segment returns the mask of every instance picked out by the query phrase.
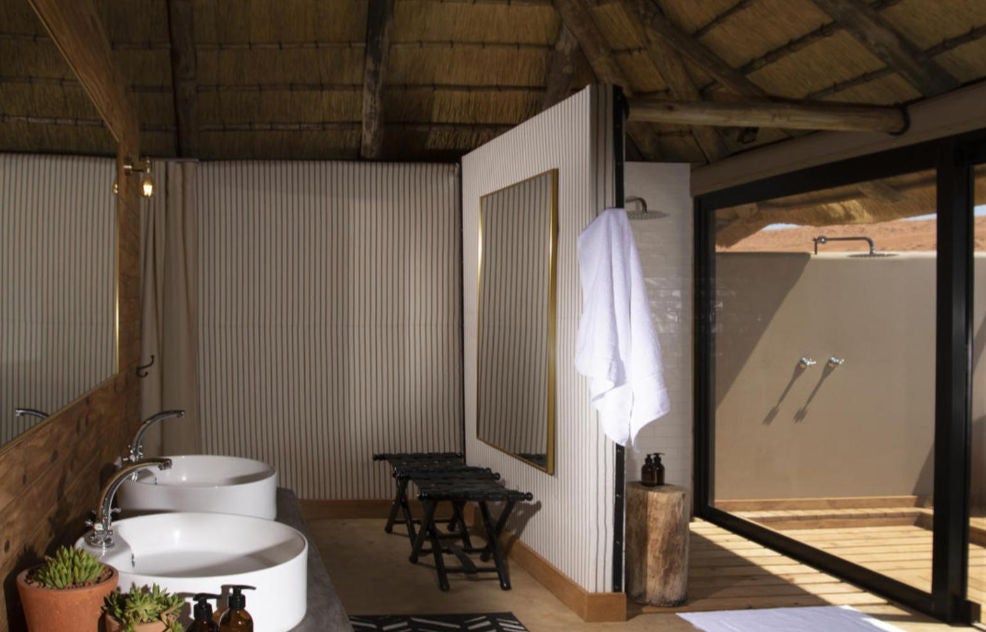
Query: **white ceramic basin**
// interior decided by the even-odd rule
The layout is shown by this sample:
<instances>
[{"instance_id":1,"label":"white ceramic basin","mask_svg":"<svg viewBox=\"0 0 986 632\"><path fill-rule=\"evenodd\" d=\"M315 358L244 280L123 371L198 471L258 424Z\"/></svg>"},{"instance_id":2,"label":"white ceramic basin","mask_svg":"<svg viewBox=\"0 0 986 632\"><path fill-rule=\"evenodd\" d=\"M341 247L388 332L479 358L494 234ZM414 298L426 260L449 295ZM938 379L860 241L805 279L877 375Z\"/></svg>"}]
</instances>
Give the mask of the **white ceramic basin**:
<instances>
[{"instance_id":1,"label":"white ceramic basin","mask_svg":"<svg viewBox=\"0 0 986 632\"><path fill-rule=\"evenodd\" d=\"M75 545L89 550L119 571L120 590L156 583L174 593L189 597L200 592L228 595L230 591L223 586L242 584L254 586L257 590L245 591L247 609L254 618L256 632L279 632L291 629L303 619L307 608L307 540L299 531L280 523L253 517L227 514L178 512L153 514L120 520L113 524L115 545L102 553L98 547L89 547L81 537ZM224 598L219 605L219 612L226 607Z\"/></svg>"},{"instance_id":2,"label":"white ceramic basin","mask_svg":"<svg viewBox=\"0 0 986 632\"><path fill-rule=\"evenodd\" d=\"M128 511L179 511L228 513L255 516L272 520L276 517L276 491L278 479L276 470L263 462L239 457L211 455L169 456L173 466L167 470L150 469L141 472L136 481L125 481L116 495L121 508Z\"/></svg>"}]
</instances>

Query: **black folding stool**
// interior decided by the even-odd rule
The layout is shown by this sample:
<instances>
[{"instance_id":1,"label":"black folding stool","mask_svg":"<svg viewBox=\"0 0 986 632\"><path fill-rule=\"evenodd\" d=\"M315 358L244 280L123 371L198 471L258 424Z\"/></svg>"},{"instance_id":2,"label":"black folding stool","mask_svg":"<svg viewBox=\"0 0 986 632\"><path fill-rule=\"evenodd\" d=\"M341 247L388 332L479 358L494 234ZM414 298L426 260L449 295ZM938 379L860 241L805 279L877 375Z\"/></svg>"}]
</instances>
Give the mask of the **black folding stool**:
<instances>
[{"instance_id":1,"label":"black folding stool","mask_svg":"<svg viewBox=\"0 0 986 632\"><path fill-rule=\"evenodd\" d=\"M373 461L387 461L391 467L396 489L396 493L384 531L391 534L394 524L406 524L408 535L413 544L415 537L414 524L418 521L413 518L407 497L407 490L411 472L443 471L454 469L465 468L464 456L460 453L448 452L427 452L423 453L380 453L372 455ZM455 527L454 522L450 521L449 528ZM398 513L402 513L403 519L398 518Z\"/></svg>"},{"instance_id":2,"label":"black folding stool","mask_svg":"<svg viewBox=\"0 0 986 632\"><path fill-rule=\"evenodd\" d=\"M449 591L448 572L459 572L471 574L481 572L496 572L502 589L509 590L511 586L498 539L516 503L534 499L531 493L508 489L494 479L461 478L453 474L445 478L432 477L414 480L420 491L418 498L423 503L425 512L421 522L422 526L414 541L410 561L416 564L420 555L429 552L423 549L426 538L430 541L441 591ZM442 540L444 536L438 532L435 517L436 507L442 500L452 503L456 515L461 514L461 507L467 502L476 502L479 508L486 545L480 548L473 547L466 539L461 548L455 545L444 546ZM493 566L479 567L468 557L467 553L479 553L482 560L493 559ZM504 506L497 520L493 520L487 502L503 502ZM447 567L442 556L446 553L455 554L462 566Z\"/></svg>"}]
</instances>

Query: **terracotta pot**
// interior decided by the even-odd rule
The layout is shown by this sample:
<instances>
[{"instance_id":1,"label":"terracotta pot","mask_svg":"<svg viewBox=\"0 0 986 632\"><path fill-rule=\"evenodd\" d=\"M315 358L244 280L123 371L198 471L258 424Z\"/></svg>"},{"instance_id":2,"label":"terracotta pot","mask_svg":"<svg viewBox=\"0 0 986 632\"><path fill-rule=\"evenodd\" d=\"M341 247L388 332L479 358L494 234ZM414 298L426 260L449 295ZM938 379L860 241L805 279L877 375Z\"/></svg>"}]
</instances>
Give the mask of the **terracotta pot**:
<instances>
[{"instance_id":1,"label":"terracotta pot","mask_svg":"<svg viewBox=\"0 0 986 632\"><path fill-rule=\"evenodd\" d=\"M166 629L166 624L157 620L156 622L140 623L135 626L135 632L164 632ZM119 632L122 628L122 624L112 617L107 614L105 617L105 632Z\"/></svg>"},{"instance_id":2,"label":"terracotta pot","mask_svg":"<svg viewBox=\"0 0 986 632\"><path fill-rule=\"evenodd\" d=\"M51 589L27 583L26 576L31 569L26 569L17 575L16 581L29 632L93 632L97 630L102 614L102 607L105 597L116 588L119 577L115 568L109 567L112 571L111 576L102 582L91 586L67 589Z\"/></svg>"}]
</instances>

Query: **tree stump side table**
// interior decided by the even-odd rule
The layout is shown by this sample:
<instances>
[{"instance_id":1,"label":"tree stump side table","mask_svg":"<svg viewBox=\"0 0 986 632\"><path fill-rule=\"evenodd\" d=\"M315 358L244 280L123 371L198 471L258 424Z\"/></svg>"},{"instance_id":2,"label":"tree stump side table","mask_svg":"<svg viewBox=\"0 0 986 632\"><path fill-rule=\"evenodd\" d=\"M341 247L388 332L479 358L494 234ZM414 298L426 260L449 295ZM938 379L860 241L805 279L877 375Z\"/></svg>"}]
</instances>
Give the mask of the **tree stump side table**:
<instances>
[{"instance_id":1,"label":"tree stump side table","mask_svg":"<svg viewBox=\"0 0 986 632\"><path fill-rule=\"evenodd\" d=\"M658 606L678 606L686 601L689 547L689 513L687 488L669 485L648 487L637 482L627 484L626 527L626 548L627 592L632 601Z\"/></svg>"}]
</instances>

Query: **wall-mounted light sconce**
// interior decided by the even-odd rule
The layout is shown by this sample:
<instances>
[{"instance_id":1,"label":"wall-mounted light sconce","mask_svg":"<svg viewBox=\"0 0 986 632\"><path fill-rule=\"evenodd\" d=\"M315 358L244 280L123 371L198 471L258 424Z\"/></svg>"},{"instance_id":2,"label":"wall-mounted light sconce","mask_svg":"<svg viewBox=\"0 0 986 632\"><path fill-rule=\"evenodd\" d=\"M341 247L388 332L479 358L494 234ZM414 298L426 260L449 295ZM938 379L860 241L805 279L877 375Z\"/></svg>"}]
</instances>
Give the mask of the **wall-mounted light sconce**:
<instances>
[{"instance_id":1,"label":"wall-mounted light sconce","mask_svg":"<svg viewBox=\"0 0 986 632\"><path fill-rule=\"evenodd\" d=\"M139 173L143 174L141 181L141 191L143 196L149 198L153 195L154 182L151 176L151 159L145 158L133 162L129 157L123 165L123 172L128 176L132 173Z\"/></svg>"}]
</instances>

